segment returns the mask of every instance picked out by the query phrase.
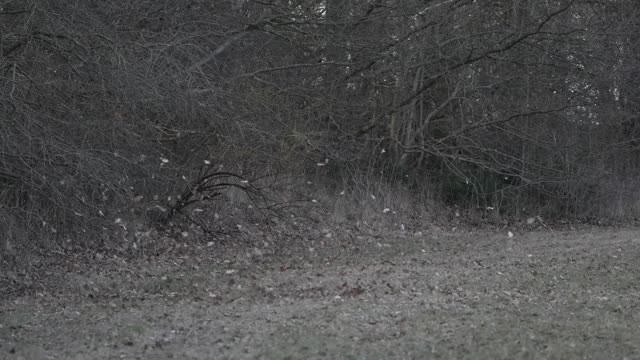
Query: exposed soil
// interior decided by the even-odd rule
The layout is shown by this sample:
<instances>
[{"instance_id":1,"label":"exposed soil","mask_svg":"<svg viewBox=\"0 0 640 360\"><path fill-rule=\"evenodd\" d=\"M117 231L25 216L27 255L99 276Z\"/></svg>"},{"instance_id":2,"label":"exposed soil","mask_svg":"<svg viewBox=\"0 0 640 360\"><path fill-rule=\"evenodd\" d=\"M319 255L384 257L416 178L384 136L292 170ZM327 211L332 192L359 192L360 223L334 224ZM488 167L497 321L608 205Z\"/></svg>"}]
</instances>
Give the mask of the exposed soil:
<instances>
[{"instance_id":1,"label":"exposed soil","mask_svg":"<svg viewBox=\"0 0 640 360\"><path fill-rule=\"evenodd\" d=\"M640 229L594 229L562 232L532 232L508 237L506 233L445 233L441 231L383 236L324 236L324 247L317 238L313 250L307 247L276 256L263 249L227 249L225 254L207 246L182 254L135 261L107 258L81 262L71 258L44 269L21 288L17 285L25 282L23 273L4 274L6 291L0 299L0 358L15 359L338 359L640 359Z\"/></svg>"}]
</instances>

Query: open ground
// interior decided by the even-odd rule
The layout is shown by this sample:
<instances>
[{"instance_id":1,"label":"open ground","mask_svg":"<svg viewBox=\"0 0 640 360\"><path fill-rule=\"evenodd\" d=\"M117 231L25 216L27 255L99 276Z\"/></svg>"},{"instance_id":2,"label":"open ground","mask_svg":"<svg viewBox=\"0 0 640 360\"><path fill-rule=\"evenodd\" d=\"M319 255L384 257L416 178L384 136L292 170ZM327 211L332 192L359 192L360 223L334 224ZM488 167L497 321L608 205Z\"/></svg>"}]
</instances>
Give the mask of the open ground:
<instances>
[{"instance_id":1,"label":"open ground","mask_svg":"<svg viewBox=\"0 0 640 360\"><path fill-rule=\"evenodd\" d=\"M62 260L31 280L30 286L3 294L0 304L0 358L21 359L463 359L640 359L640 230L603 228L572 231L537 231L510 236L497 232L455 233L441 231L383 236L357 235L342 239L337 235L312 249L301 246L287 254L267 254L245 247L227 248L224 254L210 246L172 256L126 261L115 257L83 262ZM21 274L3 275L14 280Z\"/></svg>"}]
</instances>

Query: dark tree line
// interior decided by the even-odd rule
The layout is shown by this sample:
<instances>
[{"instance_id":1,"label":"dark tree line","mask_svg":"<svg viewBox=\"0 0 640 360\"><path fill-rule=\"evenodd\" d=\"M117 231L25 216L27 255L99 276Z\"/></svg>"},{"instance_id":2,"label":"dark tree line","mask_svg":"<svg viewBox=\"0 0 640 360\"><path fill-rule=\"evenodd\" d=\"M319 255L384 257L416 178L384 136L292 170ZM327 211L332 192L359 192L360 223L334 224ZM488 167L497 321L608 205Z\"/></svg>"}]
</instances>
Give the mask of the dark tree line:
<instances>
[{"instance_id":1,"label":"dark tree line","mask_svg":"<svg viewBox=\"0 0 640 360\"><path fill-rule=\"evenodd\" d=\"M71 2L28 0L0 2L0 211L6 233L18 233L20 228L45 228L49 232L95 229L95 223L107 224L125 212L155 208L170 214L187 206L177 195L190 194L190 201L213 199L227 185L255 191L251 179L265 175L280 176L315 172L322 161L327 183L383 173L386 180L421 191L431 191L438 199L461 205L499 207L504 214L518 214L525 207L554 216L633 216L637 215L640 105L640 17L634 0L502 0L498 1L458 0L409 1L401 0L252 1L248 0L99 1Z\"/></svg>"}]
</instances>

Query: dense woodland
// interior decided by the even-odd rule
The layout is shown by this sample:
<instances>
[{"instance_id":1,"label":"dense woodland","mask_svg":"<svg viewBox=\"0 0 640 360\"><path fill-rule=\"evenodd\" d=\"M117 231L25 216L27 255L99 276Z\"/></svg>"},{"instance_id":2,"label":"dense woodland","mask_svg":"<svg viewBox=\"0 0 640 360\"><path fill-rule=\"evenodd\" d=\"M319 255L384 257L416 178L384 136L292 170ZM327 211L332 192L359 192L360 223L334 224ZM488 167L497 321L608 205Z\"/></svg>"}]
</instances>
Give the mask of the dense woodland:
<instances>
[{"instance_id":1,"label":"dense woodland","mask_svg":"<svg viewBox=\"0 0 640 360\"><path fill-rule=\"evenodd\" d=\"M490 209L500 218L540 215L547 219L590 217L628 219L640 215L640 10L636 0L327 0L181 0L101 1L1 0L0 5L0 228L4 238L19 243L43 234L53 239L80 233L102 233L138 217L148 226L181 220L199 223L194 211L211 218L206 209L227 197L226 192L242 193L260 209L277 212L306 200L295 188L310 181L332 193L364 194L373 182L404 191L443 207Z\"/></svg>"}]
</instances>

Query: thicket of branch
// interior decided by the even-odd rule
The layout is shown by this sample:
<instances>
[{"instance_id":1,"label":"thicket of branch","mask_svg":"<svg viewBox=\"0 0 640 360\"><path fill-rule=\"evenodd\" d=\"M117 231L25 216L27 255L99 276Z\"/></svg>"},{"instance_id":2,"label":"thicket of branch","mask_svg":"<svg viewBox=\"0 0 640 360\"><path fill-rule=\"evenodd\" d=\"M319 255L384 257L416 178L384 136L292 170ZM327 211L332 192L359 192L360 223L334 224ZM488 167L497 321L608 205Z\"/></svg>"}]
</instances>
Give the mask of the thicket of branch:
<instances>
[{"instance_id":1,"label":"thicket of branch","mask_svg":"<svg viewBox=\"0 0 640 360\"><path fill-rule=\"evenodd\" d=\"M618 216L637 212L638 151L640 26L634 1L559 0L555 1L394 1L380 0L358 1L188 1L184 0L120 2L110 1L57 2L30 0L4 2L0 7L0 205L13 223L46 228L48 232L85 230L129 210L142 197L145 209L155 205L172 209L183 209L178 194L190 194L189 202L199 199L192 191L202 172L228 174L219 186L236 186L247 177L273 173L295 174L314 171L317 163L325 161L328 179L382 171L412 186L429 186L444 202L501 207L505 213L518 213L529 206L560 216L596 213Z\"/></svg>"}]
</instances>

